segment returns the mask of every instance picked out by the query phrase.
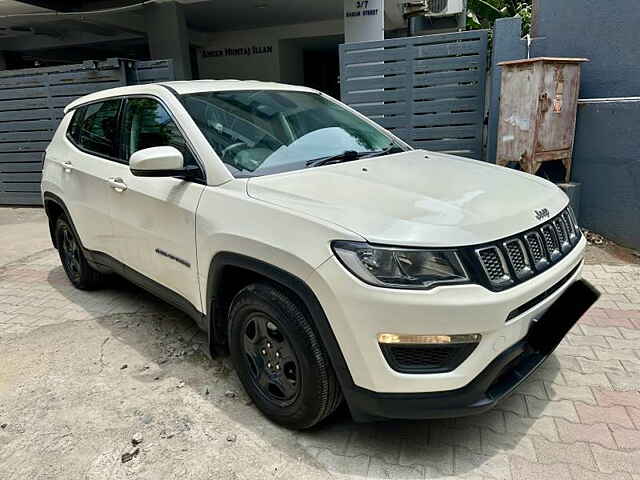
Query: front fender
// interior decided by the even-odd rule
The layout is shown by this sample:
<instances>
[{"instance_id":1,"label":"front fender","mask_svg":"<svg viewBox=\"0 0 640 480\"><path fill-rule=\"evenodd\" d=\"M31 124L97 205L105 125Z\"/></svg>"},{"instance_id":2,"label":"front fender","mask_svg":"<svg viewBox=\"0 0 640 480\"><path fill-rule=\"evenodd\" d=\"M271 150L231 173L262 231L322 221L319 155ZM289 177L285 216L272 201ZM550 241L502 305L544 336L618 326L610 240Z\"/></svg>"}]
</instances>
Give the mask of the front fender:
<instances>
[{"instance_id":1,"label":"front fender","mask_svg":"<svg viewBox=\"0 0 640 480\"><path fill-rule=\"evenodd\" d=\"M208 271L207 292L208 305L212 304L223 278L222 273L225 267L231 266L243 269L257 274L283 287L288 291L294 294L308 312L313 328L320 339L340 383L348 403L350 399L347 393L354 389L354 382L336 338L324 310L314 292L304 280L284 270L263 261L243 255L231 252L220 252L213 258ZM215 343L215 322L214 315L209 315L209 344L212 351Z\"/></svg>"}]
</instances>

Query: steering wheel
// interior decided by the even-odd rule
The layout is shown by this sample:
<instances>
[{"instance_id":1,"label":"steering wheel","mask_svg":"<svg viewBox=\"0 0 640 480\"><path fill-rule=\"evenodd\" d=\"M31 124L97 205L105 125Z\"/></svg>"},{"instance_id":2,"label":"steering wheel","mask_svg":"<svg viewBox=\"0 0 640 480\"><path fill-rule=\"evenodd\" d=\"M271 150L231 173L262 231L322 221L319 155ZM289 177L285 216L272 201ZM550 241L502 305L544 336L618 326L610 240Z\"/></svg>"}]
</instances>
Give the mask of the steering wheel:
<instances>
[{"instance_id":1,"label":"steering wheel","mask_svg":"<svg viewBox=\"0 0 640 480\"><path fill-rule=\"evenodd\" d=\"M228 154L233 151L239 148L248 148L248 145L244 142L238 142L233 144L232 144L224 148L221 153L221 158L224 160L227 155Z\"/></svg>"}]
</instances>

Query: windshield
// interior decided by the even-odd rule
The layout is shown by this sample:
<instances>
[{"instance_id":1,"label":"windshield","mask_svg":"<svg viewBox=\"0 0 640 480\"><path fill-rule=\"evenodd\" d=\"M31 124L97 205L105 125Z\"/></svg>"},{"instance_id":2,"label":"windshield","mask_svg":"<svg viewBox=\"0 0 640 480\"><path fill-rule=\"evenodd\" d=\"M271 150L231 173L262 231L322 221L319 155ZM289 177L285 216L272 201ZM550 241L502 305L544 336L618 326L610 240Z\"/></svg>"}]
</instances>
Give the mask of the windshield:
<instances>
[{"instance_id":1,"label":"windshield","mask_svg":"<svg viewBox=\"0 0 640 480\"><path fill-rule=\"evenodd\" d=\"M211 145L235 177L257 176L305 168L315 161L349 152L352 158L365 154L379 152L384 153L405 148L393 142L392 138L337 104L315 93L290 91L263 90L259 91L232 91L195 93L182 96L184 105Z\"/></svg>"}]
</instances>

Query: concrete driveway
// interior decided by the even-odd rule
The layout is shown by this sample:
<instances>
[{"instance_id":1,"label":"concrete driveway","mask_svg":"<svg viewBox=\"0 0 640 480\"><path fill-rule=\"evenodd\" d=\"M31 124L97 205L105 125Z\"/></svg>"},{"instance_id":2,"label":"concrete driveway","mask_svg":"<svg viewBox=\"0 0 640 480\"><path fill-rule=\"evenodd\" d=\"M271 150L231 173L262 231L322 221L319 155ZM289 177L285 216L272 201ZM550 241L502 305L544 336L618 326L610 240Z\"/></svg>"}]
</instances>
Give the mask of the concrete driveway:
<instances>
[{"instance_id":1,"label":"concrete driveway","mask_svg":"<svg viewBox=\"0 0 640 480\"><path fill-rule=\"evenodd\" d=\"M49 240L46 219L41 209L0 209L0 479L227 479L428 478L511 479L640 480L640 267L598 255L592 257L608 263L588 264L585 275L606 293L538 373L497 409L481 416L454 420L355 425L344 410L320 427L301 434L281 429L263 418L247 398L227 360L209 360L202 352L206 340L187 317L122 280L97 293L76 291L67 280Z\"/></svg>"}]
</instances>

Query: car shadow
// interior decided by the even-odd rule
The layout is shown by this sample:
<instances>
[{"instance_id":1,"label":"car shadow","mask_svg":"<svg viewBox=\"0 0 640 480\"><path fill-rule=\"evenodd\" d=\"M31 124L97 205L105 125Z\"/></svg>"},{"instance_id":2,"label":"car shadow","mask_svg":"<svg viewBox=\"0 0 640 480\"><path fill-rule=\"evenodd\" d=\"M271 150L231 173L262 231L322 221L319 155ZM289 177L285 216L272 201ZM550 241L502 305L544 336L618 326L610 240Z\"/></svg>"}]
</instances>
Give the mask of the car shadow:
<instances>
[{"instance_id":1,"label":"car shadow","mask_svg":"<svg viewBox=\"0 0 640 480\"><path fill-rule=\"evenodd\" d=\"M260 414L245 393L227 357L210 359L206 354L206 337L189 317L121 278L113 277L104 290L82 293L61 279L61 266L49 272L49 283L71 302L76 309L87 312L86 320L95 321L113 340L101 375L121 375L128 356L137 358L125 369L130 381L143 385L137 393L166 391L171 396L178 395L193 408L191 421L164 422L158 425L158 437L165 438L170 434L184 434L196 424L194 418L206 418L208 422L224 422L232 430L247 432L266 441L290 462L296 462L331 474L381 478L419 478L472 473L482 476L500 478L500 472L509 472L509 456L520 456L535 462L535 452L529 433L544 435L535 418L548 402L542 381L552 381L560 372L560 362L553 355L540 371L495 409L476 416L453 419L414 421L391 421L367 424L354 423L345 404L322 424L303 432L291 432L272 423ZM140 414L140 421L145 423L146 414Z\"/></svg>"}]
</instances>

